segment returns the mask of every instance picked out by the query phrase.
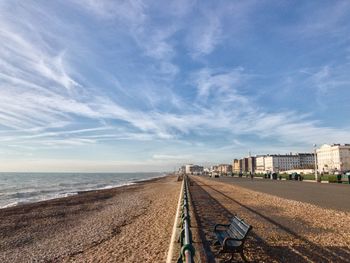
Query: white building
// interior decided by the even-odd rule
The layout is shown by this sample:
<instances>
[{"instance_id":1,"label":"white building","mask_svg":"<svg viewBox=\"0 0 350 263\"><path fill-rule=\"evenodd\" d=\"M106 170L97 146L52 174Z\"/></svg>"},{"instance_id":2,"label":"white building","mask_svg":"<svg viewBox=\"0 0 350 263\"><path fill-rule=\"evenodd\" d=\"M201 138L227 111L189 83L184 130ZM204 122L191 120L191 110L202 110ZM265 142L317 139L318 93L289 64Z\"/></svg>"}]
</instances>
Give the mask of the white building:
<instances>
[{"instance_id":1,"label":"white building","mask_svg":"<svg viewBox=\"0 0 350 263\"><path fill-rule=\"evenodd\" d=\"M203 167L198 165L188 164L185 166L185 170L186 174L202 174L203 172Z\"/></svg>"},{"instance_id":2,"label":"white building","mask_svg":"<svg viewBox=\"0 0 350 263\"><path fill-rule=\"evenodd\" d=\"M314 154L308 153L302 153L300 154L296 154L276 155L272 155L258 156L256 159L256 173L274 172L278 172L296 169L301 169L314 168Z\"/></svg>"},{"instance_id":3,"label":"white building","mask_svg":"<svg viewBox=\"0 0 350 263\"><path fill-rule=\"evenodd\" d=\"M317 168L320 173L333 173L337 171L340 172L350 170L350 144L341 145L337 144L329 145L325 144L316 150L317 156Z\"/></svg>"},{"instance_id":4,"label":"white building","mask_svg":"<svg viewBox=\"0 0 350 263\"><path fill-rule=\"evenodd\" d=\"M264 173L266 172L265 165L265 156L257 156L256 159L256 173Z\"/></svg>"}]
</instances>

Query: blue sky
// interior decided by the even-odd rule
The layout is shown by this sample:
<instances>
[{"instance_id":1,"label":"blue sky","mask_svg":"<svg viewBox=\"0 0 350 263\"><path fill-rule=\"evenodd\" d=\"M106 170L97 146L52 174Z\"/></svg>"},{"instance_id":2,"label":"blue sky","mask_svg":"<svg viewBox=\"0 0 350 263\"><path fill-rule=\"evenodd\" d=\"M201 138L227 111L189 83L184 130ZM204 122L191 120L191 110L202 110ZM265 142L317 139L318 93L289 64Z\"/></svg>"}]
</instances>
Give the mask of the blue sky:
<instances>
[{"instance_id":1,"label":"blue sky","mask_svg":"<svg viewBox=\"0 0 350 263\"><path fill-rule=\"evenodd\" d=\"M350 25L350 1L118 1L106 0L24 1L0 1L0 171L153 171L172 170L181 163L194 162L206 165L219 162L230 162L234 158L252 154L298 152L311 151L313 144L350 142Z\"/></svg>"}]
</instances>

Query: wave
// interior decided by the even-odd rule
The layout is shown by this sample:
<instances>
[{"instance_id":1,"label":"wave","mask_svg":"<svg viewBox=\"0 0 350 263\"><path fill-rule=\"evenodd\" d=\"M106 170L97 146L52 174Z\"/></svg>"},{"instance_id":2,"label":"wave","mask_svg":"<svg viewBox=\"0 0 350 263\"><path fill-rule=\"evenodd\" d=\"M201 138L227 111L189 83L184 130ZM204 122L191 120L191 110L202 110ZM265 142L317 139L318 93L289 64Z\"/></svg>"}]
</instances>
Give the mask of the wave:
<instances>
[{"instance_id":1,"label":"wave","mask_svg":"<svg viewBox=\"0 0 350 263\"><path fill-rule=\"evenodd\" d=\"M68 197L71 196L76 195L79 193L77 192L63 192L61 193L57 193L49 195L39 195L33 196L30 198L18 198L18 200L9 202L8 203L1 206L0 205L0 209L5 208L12 207L25 204L34 203L42 201L50 200L58 198Z\"/></svg>"},{"instance_id":2,"label":"wave","mask_svg":"<svg viewBox=\"0 0 350 263\"><path fill-rule=\"evenodd\" d=\"M0 207L0 208L4 208L13 207L18 205L25 204L25 202L11 202L11 203L1 206Z\"/></svg>"},{"instance_id":3,"label":"wave","mask_svg":"<svg viewBox=\"0 0 350 263\"><path fill-rule=\"evenodd\" d=\"M143 182L162 177L166 176L166 174L159 174L152 176L147 176L147 178L140 178L135 177L129 178L122 178L117 182L110 182L114 180L107 179L108 183L98 182L95 180L88 182L72 182L74 183L63 182L56 184L54 188L53 185L47 185L50 189L34 189L31 187L27 188L26 191L22 188L22 191L3 194L0 199L0 209L10 207L31 203L59 198L66 197L74 195L88 191L92 191L104 189L108 189L131 185L135 184L139 182Z\"/></svg>"}]
</instances>

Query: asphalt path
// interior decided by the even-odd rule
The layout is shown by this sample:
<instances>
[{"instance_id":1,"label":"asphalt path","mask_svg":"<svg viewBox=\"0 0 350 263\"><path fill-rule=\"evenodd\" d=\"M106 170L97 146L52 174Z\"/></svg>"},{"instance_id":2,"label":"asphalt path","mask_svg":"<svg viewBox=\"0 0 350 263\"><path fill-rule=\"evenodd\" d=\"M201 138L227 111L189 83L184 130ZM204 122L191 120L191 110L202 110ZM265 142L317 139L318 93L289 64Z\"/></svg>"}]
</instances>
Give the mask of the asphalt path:
<instances>
[{"instance_id":1,"label":"asphalt path","mask_svg":"<svg viewBox=\"0 0 350 263\"><path fill-rule=\"evenodd\" d=\"M232 177L221 177L219 178L210 178L208 179L235 185L252 190L273 195L287 199L304 202L316 205L320 207L342 211L350 212L350 184L330 184L307 182L292 181L282 180L283 181L267 179L256 179Z\"/></svg>"}]
</instances>

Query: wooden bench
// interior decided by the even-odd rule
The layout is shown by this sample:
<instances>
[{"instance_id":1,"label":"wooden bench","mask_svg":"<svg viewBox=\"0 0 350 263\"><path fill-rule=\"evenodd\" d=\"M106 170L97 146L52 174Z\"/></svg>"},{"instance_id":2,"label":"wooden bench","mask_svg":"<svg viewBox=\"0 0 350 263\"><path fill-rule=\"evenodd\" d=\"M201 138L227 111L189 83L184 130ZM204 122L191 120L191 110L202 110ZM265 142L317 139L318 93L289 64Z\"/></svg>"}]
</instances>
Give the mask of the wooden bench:
<instances>
[{"instance_id":1,"label":"wooden bench","mask_svg":"<svg viewBox=\"0 0 350 263\"><path fill-rule=\"evenodd\" d=\"M216 224L214 228L214 232L217 238L215 245L221 245L221 249L220 249L219 253L232 253L231 260L234 258L234 253L239 253L244 261L246 261L243 251L243 247L248 234L251 231L252 227L243 221L243 220L236 216L232 218L231 224Z\"/></svg>"}]
</instances>

